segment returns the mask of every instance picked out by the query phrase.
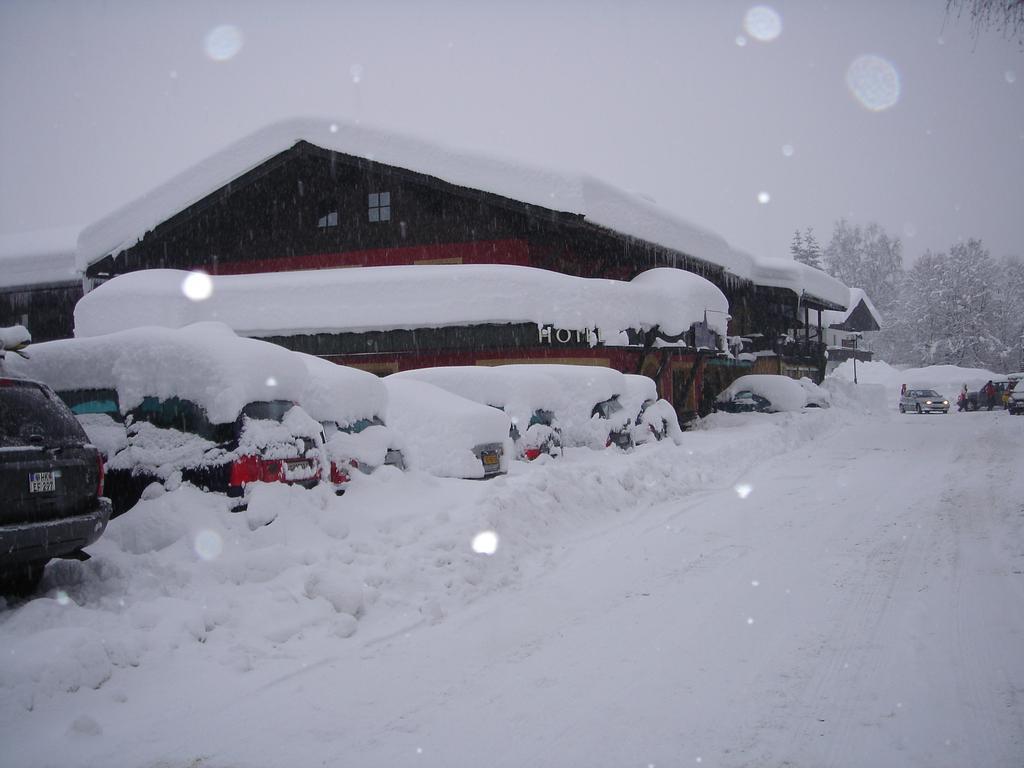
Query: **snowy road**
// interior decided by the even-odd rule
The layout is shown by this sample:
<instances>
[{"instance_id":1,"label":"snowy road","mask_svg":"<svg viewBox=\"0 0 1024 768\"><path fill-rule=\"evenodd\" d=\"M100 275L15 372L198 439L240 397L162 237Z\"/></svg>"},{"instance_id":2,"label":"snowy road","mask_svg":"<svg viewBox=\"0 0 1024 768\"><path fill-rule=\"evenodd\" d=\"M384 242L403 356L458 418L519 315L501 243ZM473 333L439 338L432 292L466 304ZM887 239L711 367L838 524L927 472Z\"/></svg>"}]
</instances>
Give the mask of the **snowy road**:
<instances>
[{"instance_id":1,"label":"snowy road","mask_svg":"<svg viewBox=\"0 0 1024 768\"><path fill-rule=\"evenodd\" d=\"M1024 483L1011 464L1022 448L1019 433L996 428L996 417L981 415L898 419L883 429L873 422L783 456L736 479L751 489L746 499L730 489L704 493L683 504L667 504L574 546L559 567L520 590L478 605L453 628L401 638L371 651L366 686L386 667L403 691L382 722L349 746L380 764L401 764L420 747L436 765L582 765L1021 766L1024 756ZM431 671L450 671L452 657L461 660L457 681Z\"/></svg>"},{"instance_id":2,"label":"snowy road","mask_svg":"<svg viewBox=\"0 0 1024 768\"><path fill-rule=\"evenodd\" d=\"M275 594L249 617L238 607L239 571L231 564L227 583L181 575L163 561L132 583L160 578L164 605L177 580L192 600L231 605L199 643L140 646L93 688L35 697L27 709L24 688L0 689L0 736L13 765L249 766L974 766L1019 768L1024 762L1024 479L1019 468L1024 420L1001 412L917 417L804 414L688 435L689 445L725 447L742 461L676 500L586 519L577 526L543 532L544 544L473 598L417 613L390 599L385 586L351 638L315 634L322 624L298 613L303 599L260 576L251 600ZM118 608L84 592L78 620L117 643L107 624L173 636L160 621L132 606ZM0 616L0 638L31 640L56 631L54 600L38 600ZM488 494L536 490L538 475L470 486L478 501ZM796 435L813 419L833 425L819 439L771 449L765 435ZM569 498L558 472L582 471L571 464L550 466L550 493ZM346 536L360 563L359 527ZM594 455L594 470L609 475L606 455ZM670 456L674 467L687 460L686 446ZM412 541L397 522L388 534ZM420 552L410 543L393 560ZM305 621L303 632L275 626ZM503 547L526 546L510 533ZM257 637L259 622L276 627Z\"/></svg>"}]
</instances>

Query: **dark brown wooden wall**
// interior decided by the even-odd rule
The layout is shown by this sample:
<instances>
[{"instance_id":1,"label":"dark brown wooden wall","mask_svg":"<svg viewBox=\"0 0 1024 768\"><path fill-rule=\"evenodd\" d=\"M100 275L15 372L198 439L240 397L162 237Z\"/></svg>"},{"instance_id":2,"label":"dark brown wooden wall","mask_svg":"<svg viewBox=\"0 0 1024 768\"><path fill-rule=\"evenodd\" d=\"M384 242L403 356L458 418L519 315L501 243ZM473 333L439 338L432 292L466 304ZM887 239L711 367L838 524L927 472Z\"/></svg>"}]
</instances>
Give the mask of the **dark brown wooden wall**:
<instances>
[{"instance_id":1,"label":"dark brown wooden wall","mask_svg":"<svg viewBox=\"0 0 1024 768\"><path fill-rule=\"evenodd\" d=\"M32 335L33 341L45 341L62 338L70 338L73 334L73 314L74 306L83 294L81 282L60 285L39 287L26 287L10 289L0 289L0 326L25 324Z\"/></svg>"}]
</instances>

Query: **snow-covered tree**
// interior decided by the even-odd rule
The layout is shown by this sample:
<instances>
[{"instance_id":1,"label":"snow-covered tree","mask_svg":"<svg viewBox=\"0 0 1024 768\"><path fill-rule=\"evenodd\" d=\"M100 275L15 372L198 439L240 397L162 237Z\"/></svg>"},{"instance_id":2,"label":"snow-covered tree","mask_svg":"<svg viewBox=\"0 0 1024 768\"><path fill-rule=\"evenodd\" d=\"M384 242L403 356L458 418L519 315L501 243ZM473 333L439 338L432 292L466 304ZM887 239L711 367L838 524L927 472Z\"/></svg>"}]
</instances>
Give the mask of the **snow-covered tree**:
<instances>
[{"instance_id":1,"label":"snow-covered tree","mask_svg":"<svg viewBox=\"0 0 1024 768\"><path fill-rule=\"evenodd\" d=\"M798 229L794 231L793 239L790 248L791 255L796 262L801 262L803 258L803 244L802 235Z\"/></svg>"},{"instance_id":2,"label":"snow-covered tree","mask_svg":"<svg viewBox=\"0 0 1024 768\"><path fill-rule=\"evenodd\" d=\"M947 14L958 18L966 12L975 38L982 29L994 29L1000 31L1005 37L1016 40L1024 47L1024 0L947 0Z\"/></svg>"},{"instance_id":3,"label":"snow-covered tree","mask_svg":"<svg viewBox=\"0 0 1024 768\"><path fill-rule=\"evenodd\" d=\"M822 269L822 250L813 232L813 228L809 227L805 230L804 239L804 245L802 262L817 269Z\"/></svg>"},{"instance_id":4,"label":"snow-covered tree","mask_svg":"<svg viewBox=\"0 0 1024 768\"><path fill-rule=\"evenodd\" d=\"M824 266L827 271L849 286L863 288L883 315L894 309L899 293L899 284L903 274L902 257L902 245L899 238L890 237L880 225L872 222L865 227L850 224L843 218L836 223L832 237L824 252Z\"/></svg>"}]
</instances>

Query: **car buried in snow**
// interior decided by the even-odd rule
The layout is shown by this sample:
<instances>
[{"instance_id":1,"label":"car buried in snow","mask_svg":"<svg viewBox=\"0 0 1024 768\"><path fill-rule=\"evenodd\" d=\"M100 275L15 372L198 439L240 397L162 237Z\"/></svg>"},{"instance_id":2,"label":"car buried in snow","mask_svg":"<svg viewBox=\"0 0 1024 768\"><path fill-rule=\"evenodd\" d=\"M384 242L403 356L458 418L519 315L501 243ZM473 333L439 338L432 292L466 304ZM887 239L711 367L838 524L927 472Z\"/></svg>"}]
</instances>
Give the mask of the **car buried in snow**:
<instances>
[{"instance_id":1,"label":"car buried in snow","mask_svg":"<svg viewBox=\"0 0 1024 768\"><path fill-rule=\"evenodd\" d=\"M800 411L806 408L828 407L829 399L826 392L809 380L796 380L786 376L769 374L750 374L739 377L717 396L714 410L734 413L751 412L785 412Z\"/></svg>"},{"instance_id":2,"label":"car buried in snow","mask_svg":"<svg viewBox=\"0 0 1024 768\"><path fill-rule=\"evenodd\" d=\"M106 450L107 491L117 516L133 507L153 483L171 489L184 482L229 496L232 508L244 508L250 488L257 482L282 482L310 487L320 483L324 458L324 435L321 425L295 404L305 391L307 378L304 366L293 353L266 342L239 337L220 323L200 323L180 329L138 328L101 336L46 342L28 348L29 359L18 364L32 376L51 385L76 414L92 441Z\"/></svg>"},{"instance_id":3,"label":"car buried in snow","mask_svg":"<svg viewBox=\"0 0 1024 768\"><path fill-rule=\"evenodd\" d=\"M330 481L340 493L348 483L353 469L368 474L383 465L404 469L405 463L400 439L396 432L385 424L383 416L386 412L388 398L386 386L380 378L365 371L333 363L305 353L293 352L305 366L308 380L301 399L302 408L323 425L325 440L325 451L330 463Z\"/></svg>"},{"instance_id":4,"label":"car buried in snow","mask_svg":"<svg viewBox=\"0 0 1024 768\"><path fill-rule=\"evenodd\" d=\"M487 479L506 473L514 450L509 436L511 420L503 411L460 397L430 383L392 374L384 379L388 392L387 420L403 441L405 460L408 468L441 477L473 479Z\"/></svg>"},{"instance_id":5,"label":"car buried in snow","mask_svg":"<svg viewBox=\"0 0 1024 768\"><path fill-rule=\"evenodd\" d=\"M515 458L533 460L543 455L560 456L562 452L561 430L554 409L559 398L557 384L551 377L528 366L517 367L499 366L454 366L413 369L391 375L394 380L413 380L426 382L466 399L501 410L507 414L511 422L509 437L513 441Z\"/></svg>"},{"instance_id":6,"label":"car buried in snow","mask_svg":"<svg viewBox=\"0 0 1024 768\"><path fill-rule=\"evenodd\" d=\"M934 413L949 413L950 401L933 389L914 389L908 389L901 395L898 407L899 413L915 413L919 414Z\"/></svg>"}]
</instances>

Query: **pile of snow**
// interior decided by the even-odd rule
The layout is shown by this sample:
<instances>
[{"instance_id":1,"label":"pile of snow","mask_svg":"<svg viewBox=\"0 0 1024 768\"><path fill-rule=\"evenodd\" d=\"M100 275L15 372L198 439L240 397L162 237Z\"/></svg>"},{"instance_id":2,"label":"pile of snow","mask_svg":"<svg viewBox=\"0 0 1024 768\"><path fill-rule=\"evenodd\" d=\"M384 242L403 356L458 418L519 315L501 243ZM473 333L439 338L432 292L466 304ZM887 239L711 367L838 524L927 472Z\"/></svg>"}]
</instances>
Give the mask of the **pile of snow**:
<instances>
[{"instance_id":1,"label":"pile of snow","mask_svg":"<svg viewBox=\"0 0 1024 768\"><path fill-rule=\"evenodd\" d=\"M954 403L957 394L966 383L969 391L976 391L988 381L1004 379L1005 375L982 369L944 365L899 369L881 361L857 362L856 369L858 383L875 384L884 387L894 406L904 383L908 389L933 389ZM830 374L830 378L853 381L853 360L843 362Z\"/></svg>"},{"instance_id":2,"label":"pile of snow","mask_svg":"<svg viewBox=\"0 0 1024 768\"><path fill-rule=\"evenodd\" d=\"M366 126L321 119L296 119L273 124L244 138L85 229L78 238L77 263L83 273L92 262L136 244L148 230L302 140L322 148L432 176L458 186L481 190L548 209L581 215L594 224L671 248L760 285L781 287L844 307L848 296L846 287L825 273L787 259L758 258L733 248L720 236L684 220L637 195L628 194L588 176L543 170L460 152Z\"/></svg>"},{"instance_id":3,"label":"pile of snow","mask_svg":"<svg viewBox=\"0 0 1024 768\"><path fill-rule=\"evenodd\" d=\"M511 424L508 415L498 409L479 404L453 394L424 381L389 376L384 380L388 393L387 423L402 437L404 455L408 468L441 477L466 478L481 478L485 474L481 459L474 451L478 446L495 444L502 447L501 471L506 473L513 452L509 433Z\"/></svg>"},{"instance_id":4,"label":"pile of snow","mask_svg":"<svg viewBox=\"0 0 1024 768\"><path fill-rule=\"evenodd\" d=\"M31 342L31 335L27 329L21 325L13 325L15 326L0 327L0 359L4 359L4 350L17 350L25 346Z\"/></svg>"},{"instance_id":5,"label":"pile of snow","mask_svg":"<svg viewBox=\"0 0 1024 768\"><path fill-rule=\"evenodd\" d=\"M223 323L205 322L178 329L151 327L135 328L90 338L52 341L33 345L27 349L30 359L17 361L15 370L46 383L57 391L87 389L109 389L117 391L121 413L126 414L150 396L163 400L174 397L190 400L203 407L212 423L232 423L247 403L277 400L301 401L307 380L305 368L294 353L270 343L239 337Z\"/></svg>"},{"instance_id":6,"label":"pile of snow","mask_svg":"<svg viewBox=\"0 0 1024 768\"><path fill-rule=\"evenodd\" d=\"M618 347L628 344L626 330L644 331L656 326L667 336L681 335L706 318L710 327L724 338L729 304L720 290L706 279L684 270L661 268L640 275L629 282L572 276L530 267L499 265L417 265L322 270L209 277L210 296L199 300L186 295L186 282L193 274L182 270L145 270L118 276L86 295L75 307L75 336L86 337L139 326L179 327L202 320L219 320L245 336L269 336L518 323L533 323L586 332L594 329L602 342Z\"/></svg>"},{"instance_id":7,"label":"pile of snow","mask_svg":"<svg viewBox=\"0 0 1024 768\"><path fill-rule=\"evenodd\" d=\"M140 502L131 512L112 521L104 537L90 548L90 561L56 561L47 568L42 597L0 615L6 650L0 657L0 721L11 725L25 717L69 707L75 714L58 728L71 728L92 690L104 691L91 713L101 728L114 730L114 716L124 705L145 706L148 691L167 670L183 665L203 672L189 678L190 695L204 697L206 691L277 677L305 659L338 653L337 643L359 631L384 639L417 624L436 624L486 593L510 586L560 555L561 544L650 505L735 481L758 462L835 429L838 422L779 414L760 420L737 418L717 429L709 419L688 436L685 450L666 441L647 444L628 454L570 449L562 461L517 463L513 474L484 484L438 479L420 473L378 472L337 498L324 487L309 490L281 484L257 484L244 513L230 513L227 499L186 486ZM500 544L492 557L473 552L472 541L480 531L494 531ZM393 380L388 388L421 390L426 384Z\"/></svg>"}]
</instances>

